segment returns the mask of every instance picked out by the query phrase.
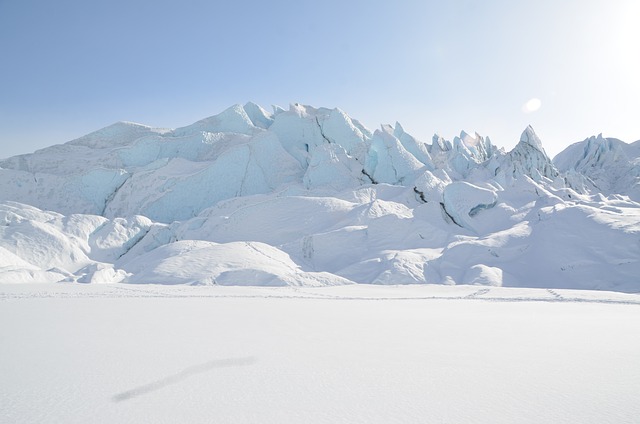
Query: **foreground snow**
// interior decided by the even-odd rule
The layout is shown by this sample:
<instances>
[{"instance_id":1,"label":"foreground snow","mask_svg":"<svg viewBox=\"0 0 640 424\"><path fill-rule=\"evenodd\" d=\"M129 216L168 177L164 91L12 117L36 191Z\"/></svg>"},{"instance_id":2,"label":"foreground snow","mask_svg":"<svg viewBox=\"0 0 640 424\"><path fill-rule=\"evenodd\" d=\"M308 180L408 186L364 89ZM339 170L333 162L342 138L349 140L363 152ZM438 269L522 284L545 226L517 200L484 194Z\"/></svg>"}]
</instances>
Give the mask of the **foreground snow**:
<instances>
[{"instance_id":1,"label":"foreground snow","mask_svg":"<svg viewBox=\"0 0 640 424\"><path fill-rule=\"evenodd\" d=\"M463 286L385 286L353 285L321 288L207 287L107 284L86 285L72 284L0 285L0 416L3 422L20 423L259 422L263 423L338 422L422 423L427 422L477 423L632 423L640 414L637 396L640 390L640 296L623 293Z\"/></svg>"}]
</instances>

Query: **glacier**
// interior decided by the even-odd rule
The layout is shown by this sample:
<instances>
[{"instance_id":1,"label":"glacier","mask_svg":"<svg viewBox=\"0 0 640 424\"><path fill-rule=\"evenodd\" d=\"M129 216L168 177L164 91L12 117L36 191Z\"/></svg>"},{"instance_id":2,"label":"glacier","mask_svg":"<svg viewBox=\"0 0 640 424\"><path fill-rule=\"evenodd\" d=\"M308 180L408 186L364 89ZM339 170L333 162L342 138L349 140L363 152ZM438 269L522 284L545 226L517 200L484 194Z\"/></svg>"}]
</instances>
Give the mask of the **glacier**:
<instances>
[{"instance_id":1,"label":"glacier","mask_svg":"<svg viewBox=\"0 0 640 424\"><path fill-rule=\"evenodd\" d=\"M532 127L528 126L511 152L495 146L488 137L462 132L451 141L436 134L428 144L408 134L399 122L371 131L342 110L291 104L288 111L276 106L271 113L254 103L246 103L178 129L161 129L128 122L117 123L72 141L0 161L0 282L65 282L96 283L309 286L364 284L430 284L640 291L640 141L630 144L600 135L571 145L552 160Z\"/></svg>"}]
</instances>

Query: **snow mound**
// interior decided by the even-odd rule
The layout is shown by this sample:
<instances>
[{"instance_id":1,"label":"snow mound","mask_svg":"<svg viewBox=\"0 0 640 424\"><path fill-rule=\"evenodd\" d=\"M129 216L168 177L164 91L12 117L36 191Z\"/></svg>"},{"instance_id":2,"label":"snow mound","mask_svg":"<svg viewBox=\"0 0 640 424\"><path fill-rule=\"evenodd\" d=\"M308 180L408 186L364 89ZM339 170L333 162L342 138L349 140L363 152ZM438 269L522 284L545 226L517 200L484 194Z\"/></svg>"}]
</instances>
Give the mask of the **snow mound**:
<instances>
[{"instance_id":1,"label":"snow mound","mask_svg":"<svg viewBox=\"0 0 640 424\"><path fill-rule=\"evenodd\" d=\"M257 242L234 242L221 244L210 242L189 240L177 242L154 250L133 260L125 266L125 270L133 275L125 281L132 283L218 285L300 286L318 286L348 284L349 280L327 273L304 272L293 262L287 254L272 246Z\"/></svg>"},{"instance_id":2,"label":"snow mound","mask_svg":"<svg viewBox=\"0 0 640 424\"><path fill-rule=\"evenodd\" d=\"M502 286L503 277L503 273L502 269L495 267L491 267L481 264L477 264L470 267L463 278L463 283L471 285L480 285L495 286L497 287Z\"/></svg>"},{"instance_id":3,"label":"snow mound","mask_svg":"<svg viewBox=\"0 0 640 424\"><path fill-rule=\"evenodd\" d=\"M127 218L117 218L112 221L98 216L77 214L66 216L56 213L42 211L32 207L12 202L0 203L0 272L2 281L11 282L12 277L18 281L47 281L114 282L122 280L124 273L114 269L113 263L135 246L155 225L146 217L138 216Z\"/></svg>"}]
</instances>

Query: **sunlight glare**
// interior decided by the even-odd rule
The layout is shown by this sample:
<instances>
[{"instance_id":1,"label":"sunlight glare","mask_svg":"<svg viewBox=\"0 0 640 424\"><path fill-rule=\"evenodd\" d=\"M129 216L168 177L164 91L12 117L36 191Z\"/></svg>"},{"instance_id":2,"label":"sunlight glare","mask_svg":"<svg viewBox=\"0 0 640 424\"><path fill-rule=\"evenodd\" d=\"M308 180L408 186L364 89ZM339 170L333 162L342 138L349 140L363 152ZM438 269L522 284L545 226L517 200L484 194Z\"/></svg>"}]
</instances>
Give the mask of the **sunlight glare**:
<instances>
[{"instance_id":1,"label":"sunlight glare","mask_svg":"<svg viewBox=\"0 0 640 424\"><path fill-rule=\"evenodd\" d=\"M522 107L523 112L529 114L527 113L531 113L535 112L540 109L541 105L541 100L538 98L533 98L529 99Z\"/></svg>"}]
</instances>

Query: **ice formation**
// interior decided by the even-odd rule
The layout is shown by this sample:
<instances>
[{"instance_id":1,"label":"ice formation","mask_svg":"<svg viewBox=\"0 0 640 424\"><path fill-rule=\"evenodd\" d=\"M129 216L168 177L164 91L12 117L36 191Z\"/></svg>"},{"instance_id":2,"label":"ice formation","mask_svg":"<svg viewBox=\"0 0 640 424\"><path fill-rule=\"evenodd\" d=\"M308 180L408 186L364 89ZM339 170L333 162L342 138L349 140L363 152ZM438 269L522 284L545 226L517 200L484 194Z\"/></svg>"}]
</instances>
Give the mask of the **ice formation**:
<instances>
[{"instance_id":1,"label":"ice formation","mask_svg":"<svg viewBox=\"0 0 640 424\"><path fill-rule=\"evenodd\" d=\"M0 161L0 282L109 282L183 284L332 285L355 283L396 284L419 283L606 289L640 292L640 145L597 136L571 146L551 161L532 127L526 127L517 146L508 153L492 144L490 138L463 132L451 142L436 134L428 144L409 135L401 124L385 125L373 132L341 110L292 104L288 111L274 106L272 114L254 103L246 103L179 129L156 129L123 121L73 141Z\"/></svg>"}]
</instances>

